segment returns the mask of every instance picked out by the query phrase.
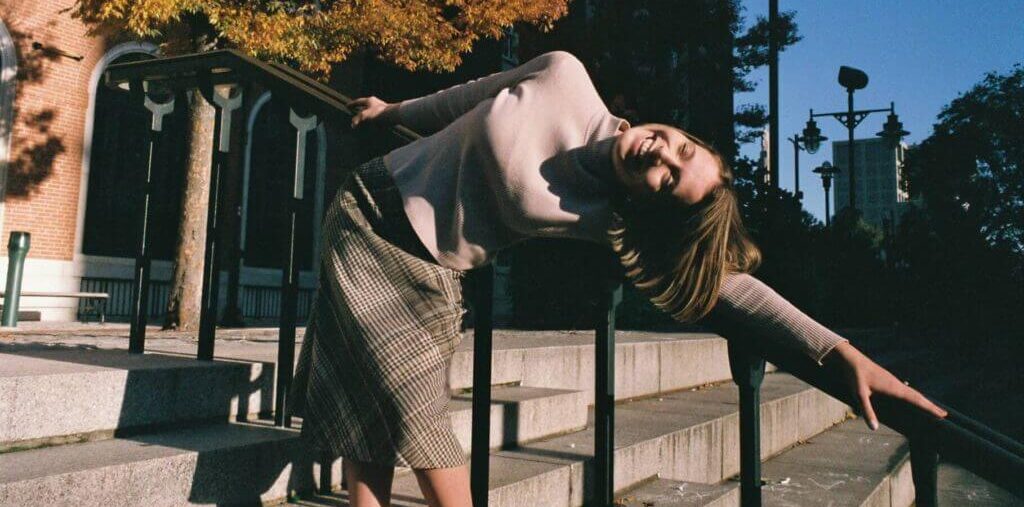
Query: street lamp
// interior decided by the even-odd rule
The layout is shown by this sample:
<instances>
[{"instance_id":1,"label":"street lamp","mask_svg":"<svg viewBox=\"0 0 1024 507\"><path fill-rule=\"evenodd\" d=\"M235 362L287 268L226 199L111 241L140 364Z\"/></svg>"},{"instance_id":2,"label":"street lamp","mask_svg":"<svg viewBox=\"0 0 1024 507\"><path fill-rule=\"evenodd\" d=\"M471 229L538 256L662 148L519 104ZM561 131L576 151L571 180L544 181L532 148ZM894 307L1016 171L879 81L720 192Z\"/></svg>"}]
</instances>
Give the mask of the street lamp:
<instances>
[{"instance_id":1,"label":"street lamp","mask_svg":"<svg viewBox=\"0 0 1024 507\"><path fill-rule=\"evenodd\" d=\"M904 130L902 122L899 121L897 116L894 112L894 102L890 102L890 112L885 123L882 130L875 134L888 142L890 147L895 148L902 138L910 134L909 132Z\"/></svg>"},{"instance_id":2,"label":"street lamp","mask_svg":"<svg viewBox=\"0 0 1024 507\"><path fill-rule=\"evenodd\" d=\"M811 112L812 116L808 121L803 131L803 136L802 136L805 147L809 154L815 154L819 150L822 143L828 139L827 137L821 135L821 132L813 118L813 109Z\"/></svg>"},{"instance_id":3,"label":"street lamp","mask_svg":"<svg viewBox=\"0 0 1024 507\"><path fill-rule=\"evenodd\" d=\"M820 130L812 117L807 123L801 134L788 139L794 145L794 166L795 192L798 199L802 199L802 193L799 186L799 151L802 149L813 155L818 152L822 143L829 138L822 135Z\"/></svg>"},{"instance_id":4,"label":"street lamp","mask_svg":"<svg viewBox=\"0 0 1024 507\"><path fill-rule=\"evenodd\" d=\"M809 153L813 154L826 138L822 137L813 118L824 116L830 116L836 119L848 129L847 168L849 172L849 205L850 209L856 209L856 188L854 150L854 130L869 114L877 112L889 112L888 117L882 131L877 134L895 146L901 138L910 134L902 128L895 111L894 102L890 102L890 108L884 109L854 110L854 103L853 96L855 91L864 88L868 83L868 75L861 70L846 66L841 66L839 71L838 80L840 85L846 88L848 96L848 110L844 112L814 113L811 108L808 122L804 131L805 143ZM811 144L815 144L815 150L811 151Z\"/></svg>"},{"instance_id":5,"label":"street lamp","mask_svg":"<svg viewBox=\"0 0 1024 507\"><path fill-rule=\"evenodd\" d=\"M822 165L814 169L813 172L820 175L825 195L825 219L826 227L830 227L830 190L833 176L841 171L837 168L833 167L831 163L825 160Z\"/></svg>"}]
</instances>

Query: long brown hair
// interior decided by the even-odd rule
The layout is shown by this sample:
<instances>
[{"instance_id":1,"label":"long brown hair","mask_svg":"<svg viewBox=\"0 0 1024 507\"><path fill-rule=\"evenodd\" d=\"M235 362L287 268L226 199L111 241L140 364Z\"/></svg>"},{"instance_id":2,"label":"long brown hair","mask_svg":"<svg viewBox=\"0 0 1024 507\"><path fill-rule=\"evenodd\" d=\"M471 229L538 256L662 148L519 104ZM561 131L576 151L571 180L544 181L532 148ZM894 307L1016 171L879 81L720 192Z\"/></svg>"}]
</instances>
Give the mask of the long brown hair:
<instances>
[{"instance_id":1,"label":"long brown hair","mask_svg":"<svg viewBox=\"0 0 1024 507\"><path fill-rule=\"evenodd\" d=\"M733 186L733 174L720 153L704 141L684 132L691 141L709 151L718 164L722 182L699 202L686 207L678 203L648 199L628 199L618 207L607 236L629 281L659 309L681 322L693 322L707 315L717 300L721 282L726 272L747 273L754 271L760 263L761 254L743 226L737 196Z\"/></svg>"}]
</instances>

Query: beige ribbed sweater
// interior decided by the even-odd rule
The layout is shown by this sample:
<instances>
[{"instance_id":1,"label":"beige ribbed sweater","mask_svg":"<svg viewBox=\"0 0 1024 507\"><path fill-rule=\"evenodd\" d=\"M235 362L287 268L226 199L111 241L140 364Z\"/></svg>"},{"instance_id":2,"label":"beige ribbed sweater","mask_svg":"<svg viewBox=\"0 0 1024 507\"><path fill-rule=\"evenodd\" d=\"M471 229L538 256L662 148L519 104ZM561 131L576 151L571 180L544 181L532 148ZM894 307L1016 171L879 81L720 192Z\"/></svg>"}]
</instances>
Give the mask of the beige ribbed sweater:
<instances>
[{"instance_id":1,"label":"beige ribbed sweater","mask_svg":"<svg viewBox=\"0 0 1024 507\"><path fill-rule=\"evenodd\" d=\"M401 123L426 136L385 154L384 161L401 194L408 220L426 248L440 264L460 271L487 264L499 250L524 239L540 236L574 238L607 244L605 233L611 219L611 198L622 189L613 173L611 151L617 133L630 127L626 121L611 114L596 91L582 63L569 53L556 50L539 56L515 68L493 74L419 98L402 101L398 108ZM750 275L729 275L724 279L713 319L743 319L776 345L793 348L819 362L842 338L809 318L768 287Z\"/></svg>"}]
</instances>

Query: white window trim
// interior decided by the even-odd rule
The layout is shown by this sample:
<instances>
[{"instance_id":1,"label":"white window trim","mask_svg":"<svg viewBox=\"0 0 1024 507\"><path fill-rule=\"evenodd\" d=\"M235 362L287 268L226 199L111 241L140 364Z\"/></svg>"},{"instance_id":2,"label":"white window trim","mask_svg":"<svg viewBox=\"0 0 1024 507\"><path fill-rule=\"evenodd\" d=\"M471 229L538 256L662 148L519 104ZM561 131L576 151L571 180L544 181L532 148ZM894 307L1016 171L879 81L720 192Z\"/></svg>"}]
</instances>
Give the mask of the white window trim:
<instances>
[{"instance_id":1,"label":"white window trim","mask_svg":"<svg viewBox=\"0 0 1024 507\"><path fill-rule=\"evenodd\" d=\"M14 42L5 24L0 19L0 65L0 107L0 230L4 222L6 186L12 134L13 130L13 103L16 91L17 57Z\"/></svg>"},{"instance_id":2,"label":"white window trim","mask_svg":"<svg viewBox=\"0 0 1024 507\"><path fill-rule=\"evenodd\" d=\"M123 55L133 53L141 53L159 56L158 47L154 44L146 42L128 42L117 45L104 54L94 67L89 83L89 96L83 135L81 172L74 247L73 251L76 259L82 259L87 266L91 258L98 257L83 254L82 248L88 193L92 143L93 143L96 100L96 92L101 79L106 68L111 62Z\"/></svg>"}]
</instances>

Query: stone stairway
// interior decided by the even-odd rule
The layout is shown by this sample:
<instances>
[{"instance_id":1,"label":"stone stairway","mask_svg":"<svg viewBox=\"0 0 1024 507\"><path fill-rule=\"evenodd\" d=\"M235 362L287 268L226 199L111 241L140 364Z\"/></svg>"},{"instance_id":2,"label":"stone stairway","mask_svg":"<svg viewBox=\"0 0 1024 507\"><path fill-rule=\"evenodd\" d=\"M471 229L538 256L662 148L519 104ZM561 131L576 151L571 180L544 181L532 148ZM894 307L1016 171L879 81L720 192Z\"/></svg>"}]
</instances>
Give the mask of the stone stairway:
<instances>
[{"instance_id":1,"label":"stone stairway","mask_svg":"<svg viewBox=\"0 0 1024 507\"><path fill-rule=\"evenodd\" d=\"M309 493L319 486L320 465L296 429L278 429L266 420L273 400L275 341L264 338L233 339L226 331L218 341L216 362L195 361L192 340L149 338L146 355L127 354L125 337L24 337L0 342L0 506L249 505L279 503L300 491L298 505L345 505L344 494L315 498ZM621 332L617 333L615 488L625 502L679 488L717 495L700 497L727 504L737 495L728 479L738 472L738 420L735 388L729 380L725 341L711 334L666 334ZM490 441L491 506L577 506L588 501L593 440L593 333L495 331ZM769 374L762 393L762 448L767 472L780 465L794 487L813 476L786 469L788 457L807 447L794 445L839 434L840 429L820 433L847 417L847 407L786 374ZM467 333L453 361L451 414L458 437L468 451L470 440L472 333ZM395 505L424 505L413 474L400 468L394 484ZM333 461L333 489L339 491L340 460Z\"/></svg>"}]
</instances>

